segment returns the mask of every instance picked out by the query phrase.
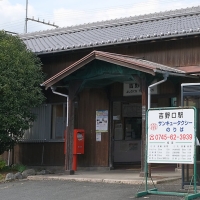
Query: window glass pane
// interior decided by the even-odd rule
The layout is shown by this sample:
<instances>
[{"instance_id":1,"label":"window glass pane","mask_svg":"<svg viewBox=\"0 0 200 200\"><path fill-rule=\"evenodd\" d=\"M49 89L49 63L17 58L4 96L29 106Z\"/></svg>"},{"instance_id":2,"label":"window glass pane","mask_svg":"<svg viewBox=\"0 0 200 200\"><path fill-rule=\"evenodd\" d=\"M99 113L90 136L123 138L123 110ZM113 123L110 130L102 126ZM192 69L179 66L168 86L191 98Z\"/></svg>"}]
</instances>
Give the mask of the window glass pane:
<instances>
[{"instance_id":1,"label":"window glass pane","mask_svg":"<svg viewBox=\"0 0 200 200\"><path fill-rule=\"evenodd\" d=\"M66 124L66 118L65 114L66 112L64 111L65 105L63 104L59 104L57 105L53 105L52 120L52 139L63 139L64 135L64 132Z\"/></svg>"},{"instance_id":2,"label":"window glass pane","mask_svg":"<svg viewBox=\"0 0 200 200\"><path fill-rule=\"evenodd\" d=\"M34 114L35 114L37 118L36 119L31 125L31 127L27 130L26 130L24 135L23 138L25 140L48 140L50 139L51 131L51 104L46 104L42 105L37 108L35 108L32 110Z\"/></svg>"}]
</instances>

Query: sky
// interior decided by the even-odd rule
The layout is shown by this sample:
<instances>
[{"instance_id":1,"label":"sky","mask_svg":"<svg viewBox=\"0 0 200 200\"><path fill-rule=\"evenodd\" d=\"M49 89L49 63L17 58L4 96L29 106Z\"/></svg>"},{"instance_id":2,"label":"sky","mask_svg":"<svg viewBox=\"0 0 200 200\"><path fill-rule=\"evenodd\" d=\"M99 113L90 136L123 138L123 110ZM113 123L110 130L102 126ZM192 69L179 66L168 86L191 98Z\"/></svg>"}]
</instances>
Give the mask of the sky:
<instances>
[{"instance_id":1,"label":"sky","mask_svg":"<svg viewBox=\"0 0 200 200\"><path fill-rule=\"evenodd\" d=\"M4 29L2 30L18 33L25 33L26 4L28 1L27 17L30 18L39 19L40 21L49 22L56 25L60 27L64 27L87 23L126 17L135 16L152 13L183 8L191 7L200 5L200 0L122 0L102 0L98 1L90 0L0 0L0 30ZM55 27L28 20L27 25L27 32L40 31L50 29L54 29Z\"/></svg>"}]
</instances>

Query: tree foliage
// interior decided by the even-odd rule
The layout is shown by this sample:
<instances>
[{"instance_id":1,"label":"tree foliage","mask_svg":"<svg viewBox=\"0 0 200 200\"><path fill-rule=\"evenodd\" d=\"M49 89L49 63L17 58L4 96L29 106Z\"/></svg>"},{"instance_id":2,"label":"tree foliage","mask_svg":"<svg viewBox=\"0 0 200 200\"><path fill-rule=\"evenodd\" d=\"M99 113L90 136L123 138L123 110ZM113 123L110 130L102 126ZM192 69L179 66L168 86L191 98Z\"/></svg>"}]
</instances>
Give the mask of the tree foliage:
<instances>
[{"instance_id":1,"label":"tree foliage","mask_svg":"<svg viewBox=\"0 0 200 200\"><path fill-rule=\"evenodd\" d=\"M44 99L44 97L39 84L43 82L43 75L41 67L41 63L38 57L30 51L18 36L14 36L6 33L4 31L0 31L0 154L14 147L14 146L23 135L24 131L28 129L30 125L30 122L34 121L35 117L33 113L31 112L31 108L37 107Z\"/></svg>"}]
</instances>

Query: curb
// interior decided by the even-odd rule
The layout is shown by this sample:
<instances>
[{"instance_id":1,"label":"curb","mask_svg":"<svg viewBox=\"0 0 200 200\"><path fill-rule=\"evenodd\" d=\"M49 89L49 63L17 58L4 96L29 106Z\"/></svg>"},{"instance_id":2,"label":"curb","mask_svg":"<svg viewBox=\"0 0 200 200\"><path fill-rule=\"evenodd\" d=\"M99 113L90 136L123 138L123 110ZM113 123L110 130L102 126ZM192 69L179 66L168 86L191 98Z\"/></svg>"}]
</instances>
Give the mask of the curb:
<instances>
[{"instance_id":1,"label":"curb","mask_svg":"<svg viewBox=\"0 0 200 200\"><path fill-rule=\"evenodd\" d=\"M28 176L27 179L30 180L39 180L37 181L46 180L60 180L65 181L63 180L70 181L84 182L103 183L111 183L135 185L144 184L145 182L145 180L126 180L112 179L108 179L90 178L72 178L68 176L69 177L63 176L53 176L37 175L35 176ZM175 178L164 178L156 180L153 180L153 182L150 180L146 181L148 182L148 184L152 185L153 183L155 184L159 184L173 181L181 179L179 178L181 177L177 177Z\"/></svg>"}]
</instances>

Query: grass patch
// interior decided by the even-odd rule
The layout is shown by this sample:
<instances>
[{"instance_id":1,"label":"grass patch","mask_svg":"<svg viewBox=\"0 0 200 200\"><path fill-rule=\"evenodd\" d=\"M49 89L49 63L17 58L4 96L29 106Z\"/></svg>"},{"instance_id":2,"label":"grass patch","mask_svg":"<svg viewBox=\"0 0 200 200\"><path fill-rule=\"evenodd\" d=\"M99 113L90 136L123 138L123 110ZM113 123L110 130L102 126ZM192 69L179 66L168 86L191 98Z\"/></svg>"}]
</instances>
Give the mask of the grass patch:
<instances>
[{"instance_id":1,"label":"grass patch","mask_svg":"<svg viewBox=\"0 0 200 200\"><path fill-rule=\"evenodd\" d=\"M7 172L0 172L0 183L5 181L5 179Z\"/></svg>"}]
</instances>

